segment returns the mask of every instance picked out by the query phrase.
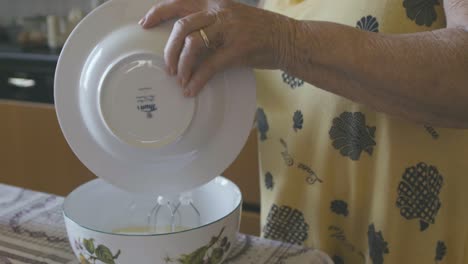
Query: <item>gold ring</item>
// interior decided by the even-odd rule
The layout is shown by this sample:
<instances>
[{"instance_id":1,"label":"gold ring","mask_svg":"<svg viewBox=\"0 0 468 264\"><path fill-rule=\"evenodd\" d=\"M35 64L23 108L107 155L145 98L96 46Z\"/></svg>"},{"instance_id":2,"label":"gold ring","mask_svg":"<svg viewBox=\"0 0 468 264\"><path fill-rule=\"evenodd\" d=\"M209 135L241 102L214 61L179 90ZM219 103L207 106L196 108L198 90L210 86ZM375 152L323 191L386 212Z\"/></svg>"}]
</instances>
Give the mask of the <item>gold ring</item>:
<instances>
[{"instance_id":1,"label":"gold ring","mask_svg":"<svg viewBox=\"0 0 468 264\"><path fill-rule=\"evenodd\" d=\"M202 38L206 47L209 49L210 49L210 41L207 35L203 29L200 29L199 31Z\"/></svg>"}]
</instances>

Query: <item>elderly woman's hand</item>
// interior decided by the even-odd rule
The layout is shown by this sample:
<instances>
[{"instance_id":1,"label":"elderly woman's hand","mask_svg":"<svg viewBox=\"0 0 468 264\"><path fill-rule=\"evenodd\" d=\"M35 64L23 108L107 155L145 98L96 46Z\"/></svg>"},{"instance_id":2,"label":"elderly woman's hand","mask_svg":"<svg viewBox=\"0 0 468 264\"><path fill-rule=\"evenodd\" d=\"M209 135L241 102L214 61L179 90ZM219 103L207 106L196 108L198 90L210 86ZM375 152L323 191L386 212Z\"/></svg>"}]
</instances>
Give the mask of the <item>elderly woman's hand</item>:
<instances>
[{"instance_id":1,"label":"elderly woman's hand","mask_svg":"<svg viewBox=\"0 0 468 264\"><path fill-rule=\"evenodd\" d=\"M150 10L140 22L143 27L147 29L155 26L165 20L180 18L175 24L166 46L164 54L165 60L169 74L178 76L179 82L184 88L184 96L193 96L198 93L214 74L228 67L237 66L247 66L259 68L278 68L283 56L282 52L283 41L287 43L290 19L273 13L228 0L162 0Z\"/></svg>"}]
</instances>

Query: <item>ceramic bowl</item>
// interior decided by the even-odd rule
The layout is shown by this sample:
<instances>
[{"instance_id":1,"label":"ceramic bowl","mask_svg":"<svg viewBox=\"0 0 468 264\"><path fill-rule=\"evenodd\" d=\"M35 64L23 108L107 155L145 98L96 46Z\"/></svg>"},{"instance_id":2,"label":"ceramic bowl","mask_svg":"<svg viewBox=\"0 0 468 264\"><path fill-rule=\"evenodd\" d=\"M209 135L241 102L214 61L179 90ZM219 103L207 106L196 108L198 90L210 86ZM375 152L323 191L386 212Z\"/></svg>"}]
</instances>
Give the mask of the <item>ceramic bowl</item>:
<instances>
[{"instance_id":1,"label":"ceramic bowl","mask_svg":"<svg viewBox=\"0 0 468 264\"><path fill-rule=\"evenodd\" d=\"M65 199L63 211L69 240L75 254L81 263L132 263L145 264L190 263L216 263L221 263L228 254L239 230L242 197L239 188L232 182L222 177L216 177L214 180L182 196L190 200L197 209L200 215L200 220L190 206L181 206L176 226L182 226L187 229L182 231L168 232L160 231L167 228L170 223L169 210L161 209L157 224L159 233L153 233L147 230L148 224L148 215L157 203L155 197L144 195L137 196L115 187L100 179L93 180L77 188Z\"/></svg>"}]
</instances>

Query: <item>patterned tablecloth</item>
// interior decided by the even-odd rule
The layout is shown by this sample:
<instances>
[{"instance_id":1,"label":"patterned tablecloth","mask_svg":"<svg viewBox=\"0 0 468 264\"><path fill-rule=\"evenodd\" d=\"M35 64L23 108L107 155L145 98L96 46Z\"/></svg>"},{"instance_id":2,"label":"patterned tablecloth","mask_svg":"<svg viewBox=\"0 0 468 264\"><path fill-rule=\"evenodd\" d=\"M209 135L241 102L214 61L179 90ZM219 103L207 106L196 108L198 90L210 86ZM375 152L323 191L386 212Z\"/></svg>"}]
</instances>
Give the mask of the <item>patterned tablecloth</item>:
<instances>
[{"instance_id":1,"label":"patterned tablecloth","mask_svg":"<svg viewBox=\"0 0 468 264\"><path fill-rule=\"evenodd\" d=\"M24 263L33 264L78 263L69 245L61 212L61 208L64 198L52 195L41 193L0 184L0 264ZM310 264L333 263L326 255L317 250L308 249L283 243L246 235L238 234L238 240L225 263L259 264L276 263L288 264L292 263L303 264Z\"/></svg>"}]
</instances>

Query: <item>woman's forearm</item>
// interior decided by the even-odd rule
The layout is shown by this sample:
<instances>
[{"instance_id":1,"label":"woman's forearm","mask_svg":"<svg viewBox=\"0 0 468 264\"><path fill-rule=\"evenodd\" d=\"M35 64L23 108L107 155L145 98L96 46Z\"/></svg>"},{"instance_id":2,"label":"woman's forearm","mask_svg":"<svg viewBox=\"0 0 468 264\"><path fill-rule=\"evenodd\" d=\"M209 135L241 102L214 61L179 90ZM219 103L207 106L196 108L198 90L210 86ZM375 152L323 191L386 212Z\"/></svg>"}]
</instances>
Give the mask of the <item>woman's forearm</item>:
<instances>
[{"instance_id":1,"label":"woman's forearm","mask_svg":"<svg viewBox=\"0 0 468 264\"><path fill-rule=\"evenodd\" d=\"M378 111L396 115L417 122L446 127L468 128L468 32L461 29L443 29L429 32L395 35L368 32L342 25L326 22L288 20L285 24L289 41L280 45L280 67L289 73L318 87L366 105Z\"/></svg>"}]
</instances>

